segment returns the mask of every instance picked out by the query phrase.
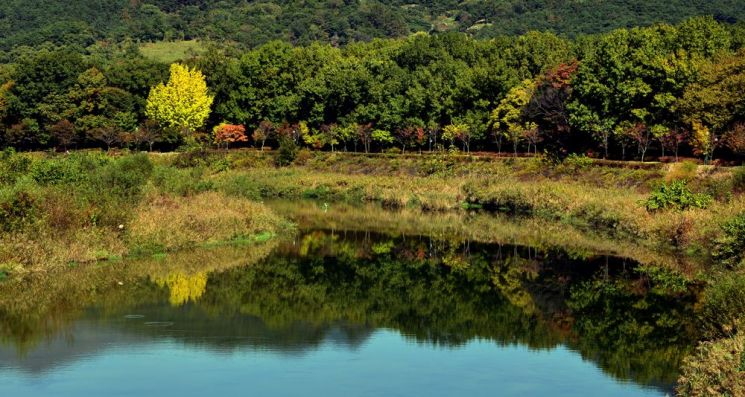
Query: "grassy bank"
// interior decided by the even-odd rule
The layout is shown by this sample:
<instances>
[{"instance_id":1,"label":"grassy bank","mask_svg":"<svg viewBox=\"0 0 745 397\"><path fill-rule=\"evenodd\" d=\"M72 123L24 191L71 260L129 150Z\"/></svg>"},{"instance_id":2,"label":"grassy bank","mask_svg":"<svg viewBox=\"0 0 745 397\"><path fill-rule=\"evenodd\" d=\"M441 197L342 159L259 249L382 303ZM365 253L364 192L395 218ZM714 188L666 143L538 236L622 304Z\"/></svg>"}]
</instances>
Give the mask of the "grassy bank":
<instances>
[{"instance_id":1,"label":"grassy bank","mask_svg":"<svg viewBox=\"0 0 745 397\"><path fill-rule=\"evenodd\" d=\"M571 159L559 165L549 165L538 159L501 159L453 156L371 156L301 152L290 167L274 167L274 155L254 152L237 152L228 155L220 154L190 160L206 169L200 180L209 182L213 188L232 196L253 198L306 198L349 203L376 202L391 208L414 208L429 211L443 211L477 208L513 215L527 216L602 234L608 238L638 242L651 249L691 256L706 257L714 248L715 242L722 234L722 224L745 211L745 197L742 193L742 170L700 166L684 163L673 165L652 165L621 167L617 164L597 165L580 158ZM656 188L682 181L691 194L708 198L706 208L664 209L649 211L647 203Z\"/></svg>"},{"instance_id":2,"label":"grassy bank","mask_svg":"<svg viewBox=\"0 0 745 397\"><path fill-rule=\"evenodd\" d=\"M145 155L110 156L99 153L75 153L70 155L22 154L4 153L0 159L0 272L3 276L15 273L44 270L99 260L115 260L125 256L154 254L207 244L213 245L223 242L252 242L282 233L289 227L287 223L263 205L215 191L190 191L177 194L165 187L161 175L163 166L156 165Z\"/></svg>"}]
</instances>

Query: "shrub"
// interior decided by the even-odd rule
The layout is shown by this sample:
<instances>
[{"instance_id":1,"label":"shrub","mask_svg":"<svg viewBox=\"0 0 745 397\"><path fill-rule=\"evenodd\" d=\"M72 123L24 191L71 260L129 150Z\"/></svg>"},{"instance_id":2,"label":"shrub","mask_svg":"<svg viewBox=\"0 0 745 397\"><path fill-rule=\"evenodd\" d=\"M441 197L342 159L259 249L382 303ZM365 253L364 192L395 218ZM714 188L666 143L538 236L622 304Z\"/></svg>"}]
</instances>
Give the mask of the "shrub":
<instances>
[{"instance_id":1,"label":"shrub","mask_svg":"<svg viewBox=\"0 0 745 397\"><path fill-rule=\"evenodd\" d=\"M678 382L677 395L685 397L692 396L745 396L745 375L743 361L745 357L745 335L741 334L712 342L702 342L697 348L695 353L685 359L681 368L682 372Z\"/></svg>"},{"instance_id":2,"label":"shrub","mask_svg":"<svg viewBox=\"0 0 745 397\"><path fill-rule=\"evenodd\" d=\"M297 154L297 146L293 140L289 139L283 139L281 142L278 150L277 163L278 166L286 166L291 164L294 160Z\"/></svg>"},{"instance_id":3,"label":"shrub","mask_svg":"<svg viewBox=\"0 0 745 397\"><path fill-rule=\"evenodd\" d=\"M32 161L28 156L16 154L13 149L8 148L1 152L0 153L0 184L11 184L15 182L18 177L27 173L31 167Z\"/></svg>"},{"instance_id":4,"label":"shrub","mask_svg":"<svg viewBox=\"0 0 745 397\"><path fill-rule=\"evenodd\" d=\"M23 190L6 192L0 196L0 230L9 231L13 231L19 229L24 224L34 218L36 211L36 199L28 192Z\"/></svg>"},{"instance_id":5,"label":"shrub","mask_svg":"<svg viewBox=\"0 0 745 397\"><path fill-rule=\"evenodd\" d=\"M712 281L703 293L700 316L705 331L708 335L715 336L729 335L736 331L738 324L745 319L745 313L743 309L745 306L745 275L731 272Z\"/></svg>"},{"instance_id":6,"label":"shrub","mask_svg":"<svg viewBox=\"0 0 745 397\"><path fill-rule=\"evenodd\" d=\"M313 157L313 153L309 150L306 148L302 148L304 149L299 150L296 155L293 161L294 165L304 165Z\"/></svg>"},{"instance_id":7,"label":"shrub","mask_svg":"<svg viewBox=\"0 0 745 397\"><path fill-rule=\"evenodd\" d=\"M663 184L653 191L645 204L648 211L652 211L668 209L684 210L691 208L705 208L712 202L712 197L707 194L698 194L691 192L687 185L687 181L674 181L668 184Z\"/></svg>"},{"instance_id":8,"label":"shrub","mask_svg":"<svg viewBox=\"0 0 745 397\"><path fill-rule=\"evenodd\" d=\"M62 161L52 160L42 160L34 163L31 169L31 176L36 182L43 185L46 184L55 184L63 181L65 174L64 165Z\"/></svg>"},{"instance_id":9,"label":"shrub","mask_svg":"<svg viewBox=\"0 0 745 397\"><path fill-rule=\"evenodd\" d=\"M260 200L262 197L262 193L253 180L248 175L242 174L228 177L222 180L219 187L221 191L230 196L247 198L254 200Z\"/></svg>"},{"instance_id":10,"label":"shrub","mask_svg":"<svg viewBox=\"0 0 745 397\"><path fill-rule=\"evenodd\" d=\"M584 155L579 155L572 153L562 161L562 166L568 170L573 172L577 172L588 168L592 165L593 161L592 159Z\"/></svg>"},{"instance_id":11,"label":"shrub","mask_svg":"<svg viewBox=\"0 0 745 397\"><path fill-rule=\"evenodd\" d=\"M159 167L154 170L152 181L154 185L162 192L174 194L180 196L189 196L213 189L212 182L203 180L204 167L196 167L188 169L179 169L168 167Z\"/></svg>"},{"instance_id":12,"label":"shrub","mask_svg":"<svg viewBox=\"0 0 745 397\"><path fill-rule=\"evenodd\" d=\"M712 177L705 180L702 187L704 191L715 199L719 201L727 202L732 199L733 195L733 181L729 178L722 178Z\"/></svg>"},{"instance_id":13,"label":"shrub","mask_svg":"<svg viewBox=\"0 0 745 397\"><path fill-rule=\"evenodd\" d=\"M136 154L118 159L109 165L101 169L97 176L96 180L98 187L104 191L110 191L112 195L120 198L129 199L135 199L140 193L143 186L152 172L153 166L146 154Z\"/></svg>"},{"instance_id":14,"label":"shrub","mask_svg":"<svg viewBox=\"0 0 745 397\"><path fill-rule=\"evenodd\" d=\"M734 267L742 263L745 259L745 213L743 213L723 225L723 236L715 241L714 258L718 260L727 267Z\"/></svg>"},{"instance_id":15,"label":"shrub","mask_svg":"<svg viewBox=\"0 0 745 397\"><path fill-rule=\"evenodd\" d=\"M740 166L735 169L733 175L733 186L735 190L741 191L745 191L745 166Z\"/></svg>"},{"instance_id":16,"label":"shrub","mask_svg":"<svg viewBox=\"0 0 745 397\"><path fill-rule=\"evenodd\" d=\"M179 153L175 159L173 165L179 168L188 168L193 167L204 166L209 164L209 152L201 146L187 148L184 152Z\"/></svg>"}]
</instances>

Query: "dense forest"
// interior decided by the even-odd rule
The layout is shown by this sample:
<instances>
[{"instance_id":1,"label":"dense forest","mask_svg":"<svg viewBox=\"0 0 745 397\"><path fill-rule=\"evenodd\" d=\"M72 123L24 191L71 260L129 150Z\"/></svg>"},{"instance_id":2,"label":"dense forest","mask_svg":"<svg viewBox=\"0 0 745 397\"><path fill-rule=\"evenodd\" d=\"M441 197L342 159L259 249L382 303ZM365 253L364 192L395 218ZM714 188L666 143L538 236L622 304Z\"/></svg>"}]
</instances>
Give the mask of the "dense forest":
<instances>
[{"instance_id":1,"label":"dense forest","mask_svg":"<svg viewBox=\"0 0 745 397\"><path fill-rule=\"evenodd\" d=\"M8 49L18 45L37 45L48 41L58 44L89 45L98 40L107 39L118 41L125 38L146 41L199 38L234 42L244 47L253 47L275 39L286 40L296 44L308 44L313 41L344 43L388 37L401 37L416 32L461 31L482 38L522 34L532 30L548 31L569 37L637 26L646 26L659 22L677 23L692 16L711 15L721 21L732 23L745 18L745 9L738 0L687 1L683 0L656 1L634 0L498 0L489 2L444 0L430 1L373 0L369 1L339 0L300 1L296 0L251 1L241 0L77 0L73 2L61 0L8 0L0 3L0 49Z\"/></svg>"},{"instance_id":2,"label":"dense forest","mask_svg":"<svg viewBox=\"0 0 745 397\"><path fill-rule=\"evenodd\" d=\"M242 142L252 135L256 147L285 141L318 149L368 151L395 148L402 151L443 149L545 152L562 156L572 152L627 159L694 154L708 160L716 153L730 159L745 155L745 31L739 25L720 22L711 17L695 17L675 25L659 24L567 39L549 32L529 32L524 35L479 39L465 33L418 33L404 37L351 43L342 47L317 42L303 46L275 40L249 50L227 43L211 44L204 53L185 62L205 77L210 101L204 120L193 127L206 141L214 129L232 125ZM100 146L173 148L183 143L184 131L146 111L151 88L169 79L169 65L144 56L135 42L125 40L117 44L101 40L85 47L72 44L17 47L3 54L4 64L0 64L0 134L3 145L22 150ZM161 3L164 9L180 10Z\"/></svg>"}]
</instances>

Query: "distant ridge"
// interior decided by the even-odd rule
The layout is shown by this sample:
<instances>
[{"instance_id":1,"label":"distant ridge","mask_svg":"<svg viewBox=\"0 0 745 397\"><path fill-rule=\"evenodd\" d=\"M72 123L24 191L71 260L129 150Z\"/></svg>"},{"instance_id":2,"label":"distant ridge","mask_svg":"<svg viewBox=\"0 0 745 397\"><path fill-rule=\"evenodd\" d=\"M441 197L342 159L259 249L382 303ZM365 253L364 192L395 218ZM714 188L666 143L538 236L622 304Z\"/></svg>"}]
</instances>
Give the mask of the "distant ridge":
<instances>
[{"instance_id":1,"label":"distant ridge","mask_svg":"<svg viewBox=\"0 0 745 397\"><path fill-rule=\"evenodd\" d=\"M745 8L740 0L467 0L431 0L425 1L391 0L77 0L6 0L0 3L0 49L7 50L20 45L39 45L45 43L86 46L98 40L120 41L129 38L141 41L208 39L237 42L241 47L253 47L271 40L279 39L301 44L317 41L341 44L381 37L397 37L420 31L463 31L482 38L520 34L532 30L549 31L569 37L661 22L675 23L692 16L709 15L720 21L734 24L745 19Z\"/></svg>"}]
</instances>

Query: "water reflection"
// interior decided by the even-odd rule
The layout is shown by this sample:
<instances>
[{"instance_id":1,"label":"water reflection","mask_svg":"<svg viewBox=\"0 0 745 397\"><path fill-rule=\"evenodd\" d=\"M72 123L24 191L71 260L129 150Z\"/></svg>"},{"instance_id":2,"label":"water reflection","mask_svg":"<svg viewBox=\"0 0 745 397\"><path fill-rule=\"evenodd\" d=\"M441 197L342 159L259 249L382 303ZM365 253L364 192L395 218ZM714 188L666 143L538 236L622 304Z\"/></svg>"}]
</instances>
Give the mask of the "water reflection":
<instances>
[{"instance_id":1,"label":"water reflection","mask_svg":"<svg viewBox=\"0 0 745 397\"><path fill-rule=\"evenodd\" d=\"M533 364L530 352L541 351L546 362L564 356L567 367L580 366L577 354L603 371L573 386L586 386L608 378L635 383L661 394L671 390L680 361L695 337L692 324L695 295L687 289L670 288L655 281L629 260L603 255L577 257L559 249L538 249L527 246L478 243L463 239L442 240L427 236L382 234L366 231L309 230L277 246L225 247L205 252L182 253L162 259L110 264L102 267L74 269L50 280L33 278L0 284L0 337L0 378L15 379L18 370L44 378L58 376L60 368L75 367L81 358L91 362L127 353L136 348L164 349L181 354L203 351L210 355L203 360L216 365L214 355L246 355L252 352L271 352L270 357L285 357L285 366L332 351L346 353L345 360L369 360L370 346L379 344L381 334L387 342L380 347L391 362L412 353L415 361L436 351L441 360L457 362L466 351L471 365L494 366L507 351ZM453 371L452 380L472 369L441 363ZM483 390L491 389L496 375L481 378ZM540 379L543 363L524 370Z\"/></svg>"}]
</instances>

